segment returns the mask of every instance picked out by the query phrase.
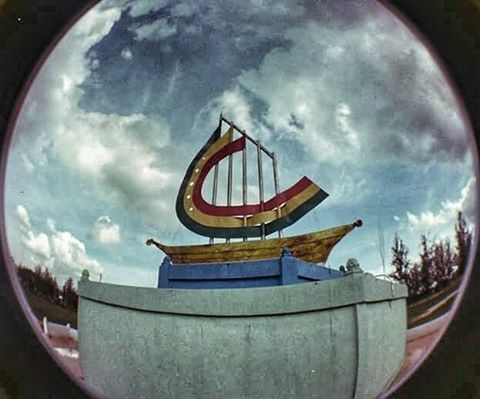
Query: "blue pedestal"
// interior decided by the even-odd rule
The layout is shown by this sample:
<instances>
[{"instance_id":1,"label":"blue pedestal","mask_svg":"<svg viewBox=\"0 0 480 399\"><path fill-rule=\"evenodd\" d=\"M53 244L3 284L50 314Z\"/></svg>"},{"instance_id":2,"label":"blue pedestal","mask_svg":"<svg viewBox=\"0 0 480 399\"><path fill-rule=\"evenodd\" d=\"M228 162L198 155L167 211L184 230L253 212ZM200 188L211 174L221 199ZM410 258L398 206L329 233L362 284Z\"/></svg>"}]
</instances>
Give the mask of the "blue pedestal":
<instances>
[{"instance_id":1,"label":"blue pedestal","mask_svg":"<svg viewBox=\"0 0 480 399\"><path fill-rule=\"evenodd\" d=\"M165 257L159 270L158 288L212 289L223 288L241 288L274 286L294 284L332 279L344 276L344 272L303 261L292 256L288 249L283 249L281 257L273 259L224 263L194 264L172 264L169 258Z\"/></svg>"}]
</instances>

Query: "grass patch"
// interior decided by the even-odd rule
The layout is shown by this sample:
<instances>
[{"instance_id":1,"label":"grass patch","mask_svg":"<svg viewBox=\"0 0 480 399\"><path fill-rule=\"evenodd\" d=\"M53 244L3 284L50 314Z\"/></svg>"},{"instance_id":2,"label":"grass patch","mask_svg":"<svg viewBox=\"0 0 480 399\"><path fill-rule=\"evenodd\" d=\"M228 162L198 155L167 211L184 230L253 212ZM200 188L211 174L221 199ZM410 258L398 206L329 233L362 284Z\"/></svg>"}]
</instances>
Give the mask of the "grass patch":
<instances>
[{"instance_id":1,"label":"grass patch","mask_svg":"<svg viewBox=\"0 0 480 399\"><path fill-rule=\"evenodd\" d=\"M455 299L456 295L454 295L447 299L453 292L459 288L461 281L461 277L452 280L446 287L439 291L418 299L415 302L408 304L407 308L408 322L408 329L435 319L449 311ZM429 312L430 309L438 304L444 300L446 301L432 312ZM421 316L425 313L425 317Z\"/></svg>"},{"instance_id":2,"label":"grass patch","mask_svg":"<svg viewBox=\"0 0 480 399\"><path fill-rule=\"evenodd\" d=\"M33 312L38 319L42 320L45 315L49 321L56 323L66 325L68 322L72 328L77 328L77 312L74 310L69 308L65 308L59 305L53 303L35 294L29 292L25 292L28 301Z\"/></svg>"},{"instance_id":3,"label":"grass patch","mask_svg":"<svg viewBox=\"0 0 480 399\"><path fill-rule=\"evenodd\" d=\"M417 319L409 318L408 323L408 327L409 329L428 322L434 320L448 312L451 308L454 302L455 295L447 300L432 312L429 313L424 316L421 316Z\"/></svg>"}]
</instances>

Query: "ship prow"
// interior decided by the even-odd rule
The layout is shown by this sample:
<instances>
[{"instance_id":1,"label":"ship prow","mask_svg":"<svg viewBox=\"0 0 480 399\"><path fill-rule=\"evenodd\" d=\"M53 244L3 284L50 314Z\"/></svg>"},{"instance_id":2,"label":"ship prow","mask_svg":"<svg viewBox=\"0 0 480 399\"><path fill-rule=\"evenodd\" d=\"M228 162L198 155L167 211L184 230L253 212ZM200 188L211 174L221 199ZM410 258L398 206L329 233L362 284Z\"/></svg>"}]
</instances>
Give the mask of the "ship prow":
<instances>
[{"instance_id":1,"label":"ship prow","mask_svg":"<svg viewBox=\"0 0 480 399\"><path fill-rule=\"evenodd\" d=\"M357 220L356 222L319 231L295 236L262 240L253 240L241 242L218 243L201 245L171 246L160 243L153 239L147 240L147 245L154 245L165 253L170 258L172 263L177 264L230 262L241 261L247 259L251 260L272 259L280 256L282 248L288 248L296 258L313 263L325 263L333 247L346 235L355 228L362 226L362 220Z\"/></svg>"}]
</instances>

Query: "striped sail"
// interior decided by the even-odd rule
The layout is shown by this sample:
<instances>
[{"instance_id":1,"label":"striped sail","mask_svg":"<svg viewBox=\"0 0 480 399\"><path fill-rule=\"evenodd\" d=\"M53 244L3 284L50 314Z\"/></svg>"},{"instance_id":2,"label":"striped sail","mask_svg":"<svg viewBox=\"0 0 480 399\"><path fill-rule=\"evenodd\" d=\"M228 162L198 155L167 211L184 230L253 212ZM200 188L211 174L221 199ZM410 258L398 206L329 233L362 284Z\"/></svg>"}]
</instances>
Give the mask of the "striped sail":
<instances>
[{"instance_id":1,"label":"striped sail","mask_svg":"<svg viewBox=\"0 0 480 399\"><path fill-rule=\"evenodd\" d=\"M273 154L233 124L221 116L218 126L206 143L194 158L186 172L177 197L176 206L177 215L181 222L189 229L198 234L213 238L235 238L262 237L281 230L294 223L324 200L328 195L325 191L306 177L301 178L298 182L282 192L278 192L278 183L275 158ZM258 203L254 204L246 203L246 163L245 152L247 139L253 143L257 149L260 199ZM239 152L243 152L243 205L231 205L232 177L232 155ZM226 205L219 205L215 203L219 163L228 157L228 189ZM262 154L272 158L275 184L275 195L267 200L263 199L263 173ZM211 203L202 196L202 191L206 178L214 170L214 191ZM228 123L229 127L225 133L221 134L222 122ZM240 136L235 139L235 133Z\"/></svg>"}]
</instances>

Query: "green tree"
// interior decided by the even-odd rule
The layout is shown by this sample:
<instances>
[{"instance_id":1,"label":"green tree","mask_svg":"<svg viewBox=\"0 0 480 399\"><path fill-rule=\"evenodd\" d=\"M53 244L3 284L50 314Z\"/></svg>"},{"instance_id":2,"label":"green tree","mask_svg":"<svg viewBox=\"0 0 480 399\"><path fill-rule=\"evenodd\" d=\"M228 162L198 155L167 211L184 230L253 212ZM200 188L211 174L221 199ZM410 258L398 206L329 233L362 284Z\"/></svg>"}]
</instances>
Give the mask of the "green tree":
<instances>
[{"instance_id":1,"label":"green tree","mask_svg":"<svg viewBox=\"0 0 480 399\"><path fill-rule=\"evenodd\" d=\"M472 238L472 233L469 229L466 220L463 215L462 212L458 212L457 217L457 221L455 227L455 251L456 249L455 258L457 269L459 274L463 274L465 270L468 260L468 256L471 244Z\"/></svg>"},{"instance_id":2,"label":"green tree","mask_svg":"<svg viewBox=\"0 0 480 399\"><path fill-rule=\"evenodd\" d=\"M60 292L57 281L55 277L49 270L48 267L36 266L33 272L32 281L32 292L37 294L52 302L57 303L59 299Z\"/></svg>"},{"instance_id":3,"label":"green tree","mask_svg":"<svg viewBox=\"0 0 480 399\"><path fill-rule=\"evenodd\" d=\"M408 285L410 262L407 255L409 251L402 239L399 238L398 234L395 234L393 244L391 248L392 254L392 265L395 269L390 275L391 277L400 282L402 282Z\"/></svg>"},{"instance_id":4,"label":"green tree","mask_svg":"<svg viewBox=\"0 0 480 399\"><path fill-rule=\"evenodd\" d=\"M389 275L396 280L407 284L410 298L427 294L444 286L458 273L461 274L465 269L467 262L472 239L472 233L462 213L460 211L457 215L457 219L455 227L455 248L453 249L449 240L442 240L432 244L425 235L421 235L421 242L420 259L418 263L411 263L408 258L408 249L400 237L396 234L391 248L392 252L392 264L394 271Z\"/></svg>"},{"instance_id":5,"label":"green tree","mask_svg":"<svg viewBox=\"0 0 480 399\"><path fill-rule=\"evenodd\" d=\"M66 281L63 286L62 292L63 302L64 306L69 307L67 308L77 309L78 305L78 296L74 287L73 280L70 276Z\"/></svg>"},{"instance_id":6,"label":"green tree","mask_svg":"<svg viewBox=\"0 0 480 399\"><path fill-rule=\"evenodd\" d=\"M420 290L423 293L427 293L433 288L434 284L434 277L433 256L432 251L427 238L424 234L421 237L421 248L419 268Z\"/></svg>"},{"instance_id":7,"label":"green tree","mask_svg":"<svg viewBox=\"0 0 480 399\"><path fill-rule=\"evenodd\" d=\"M413 298L420 295L422 293L421 276L421 272L419 264L415 263L410 267L407 282L408 289L410 298Z\"/></svg>"},{"instance_id":8,"label":"green tree","mask_svg":"<svg viewBox=\"0 0 480 399\"><path fill-rule=\"evenodd\" d=\"M435 243L431 252L433 255L432 264L433 262L433 267L434 279L436 284L436 288L439 288L445 285L453 276L455 268L455 258L449 240L448 240Z\"/></svg>"}]
</instances>

